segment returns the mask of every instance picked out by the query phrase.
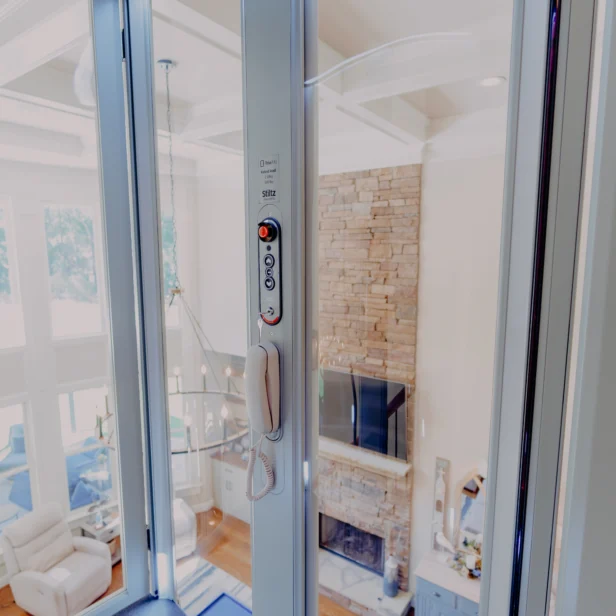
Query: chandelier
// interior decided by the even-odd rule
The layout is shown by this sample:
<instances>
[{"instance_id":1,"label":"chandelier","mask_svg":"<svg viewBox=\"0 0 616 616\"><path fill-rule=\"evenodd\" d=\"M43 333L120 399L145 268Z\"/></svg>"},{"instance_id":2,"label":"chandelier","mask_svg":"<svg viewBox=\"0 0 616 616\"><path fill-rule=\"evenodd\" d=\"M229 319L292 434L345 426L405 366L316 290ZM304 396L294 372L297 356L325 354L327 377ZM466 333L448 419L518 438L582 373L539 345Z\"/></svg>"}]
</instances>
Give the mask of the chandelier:
<instances>
[{"instance_id":1,"label":"chandelier","mask_svg":"<svg viewBox=\"0 0 616 616\"><path fill-rule=\"evenodd\" d=\"M239 416L231 410L245 408L245 398L235 382L233 370L226 356L216 351L190 304L180 280L177 245L178 235L177 231L172 112L169 77L175 65L172 60L162 59L157 64L164 70L166 101L166 120L168 135L169 193L172 227L172 247L171 254L173 281L166 303L166 316L172 307L177 306L180 312L180 327L188 327L198 346L202 360L201 365L188 366L193 375L191 387L184 388L181 367L175 367L169 386L169 406L171 427L172 453L176 462L176 456L196 454L197 476L193 478L195 483L200 480L199 452L216 449L234 448L238 453L243 452L249 445L247 420Z\"/></svg>"}]
</instances>

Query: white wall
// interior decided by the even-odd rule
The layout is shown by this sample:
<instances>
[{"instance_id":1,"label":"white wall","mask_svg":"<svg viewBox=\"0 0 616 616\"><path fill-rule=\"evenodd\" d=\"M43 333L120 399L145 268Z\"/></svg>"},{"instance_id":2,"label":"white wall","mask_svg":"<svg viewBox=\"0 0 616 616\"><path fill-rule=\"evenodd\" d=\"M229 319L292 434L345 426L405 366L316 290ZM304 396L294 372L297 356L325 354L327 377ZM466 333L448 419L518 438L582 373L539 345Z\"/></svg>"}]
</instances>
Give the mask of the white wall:
<instances>
[{"instance_id":1,"label":"white wall","mask_svg":"<svg viewBox=\"0 0 616 616\"><path fill-rule=\"evenodd\" d=\"M412 512L411 566L413 571L430 547L436 456L451 460L448 507L458 506L454 495L458 482L481 461L487 462L492 398L492 388L504 168L504 156L496 155L482 158L426 162L423 167L420 230L420 256L418 306L418 324L414 464L414 488Z\"/></svg>"},{"instance_id":2,"label":"white wall","mask_svg":"<svg viewBox=\"0 0 616 616\"><path fill-rule=\"evenodd\" d=\"M202 324L215 350L245 357L247 348L246 262L243 162L239 161L227 174L199 179L199 240L199 277Z\"/></svg>"}]
</instances>

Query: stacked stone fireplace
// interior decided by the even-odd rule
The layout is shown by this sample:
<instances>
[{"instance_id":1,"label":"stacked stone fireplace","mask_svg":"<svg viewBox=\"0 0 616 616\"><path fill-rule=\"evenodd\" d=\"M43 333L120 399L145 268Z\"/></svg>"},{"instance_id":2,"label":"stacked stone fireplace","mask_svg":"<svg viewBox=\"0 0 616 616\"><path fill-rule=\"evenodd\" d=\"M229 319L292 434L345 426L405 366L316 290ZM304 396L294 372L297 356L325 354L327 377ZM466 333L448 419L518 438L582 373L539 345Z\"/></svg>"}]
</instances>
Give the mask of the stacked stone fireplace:
<instances>
[{"instance_id":1,"label":"stacked stone fireplace","mask_svg":"<svg viewBox=\"0 0 616 616\"><path fill-rule=\"evenodd\" d=\"M384 574L384 561L383 538L371 533L362 530L351 524L338 520L323 513L319 513L319 539L321 547L328 550L379 574Z\"/></svg>"},{"instance_id":2,"label":"stacked stone fireplace","mask_svg":"<svg viewBox=\"0 0 616 616\"><path fill-rule=\"evenodd\" d=\"M321 177L319 202L320 314L320 360L323 367L389 380L407 385L407 460L412 460L419 244L420 164L326 176ZM392 555L399 559L399 583L403 590L408 589L412 482L412 472L408 464L351 446L336 447L334 454L321 437L319 461L319 509L332 529L339 523L338 531L347 536L346 546L353 552L353 545L375 546L380 539L382 562Z\"/></svg>"},{"instance_id":3,"label":"stacked stone fireplace","mask_svg":"<svg viewBox=\"0 0 616 616\"><path fill-rule=\"evenodd\" d=\"M355 461L346 461L342 458L332 459L327 452L319 455L319 509L321 514L348 525L382 540L382 557L384 562L390 555L396 556L400 562L399 579L402 590L408 589L409 571L410 527L412 478L410 472L403 476L394 475L380 469L368 470L369 462L360 465ZM378 571L378 567L354 558L349 554L340 554L345 557L353 559L361 565Z\"/></svg>"}]
</instances>

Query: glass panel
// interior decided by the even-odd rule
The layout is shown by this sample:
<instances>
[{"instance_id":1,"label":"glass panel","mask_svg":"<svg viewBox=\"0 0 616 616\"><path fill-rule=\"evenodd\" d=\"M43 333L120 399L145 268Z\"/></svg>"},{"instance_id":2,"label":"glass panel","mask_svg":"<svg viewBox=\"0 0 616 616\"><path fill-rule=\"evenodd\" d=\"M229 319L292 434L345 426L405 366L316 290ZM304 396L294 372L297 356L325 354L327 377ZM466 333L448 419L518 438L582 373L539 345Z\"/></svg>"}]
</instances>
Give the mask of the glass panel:
<instances>
[{"instance_id":1,"label":"glass panel","mask_svg":"<svg viewBox=\"0 0 616 616\"><path fill-rule=\"evenodd\" d=\"M48 207L45 210L45 223L51 295L52 330L54 337L71 336L101 332L101 313L95 257L94 221L91 213L78 208Z\"/></svg>"},{"instance_id":2,"label":"glass panel","mask_svg":"<svg viewBox=\"0 0 616 616\"><path fill-rule=\"evenodd\" d=\"M20 518L32 509L32 501L29 464L27 449L23 405L17 404L0 408L0 471L0 532L14 521Z\"/></svg>"},{"instance_id":3,"label":"glass panel","mask_svg":"<svg viewBox=\"0 0 616 616\"><path fill-rule=\"evenodd\" d=\"M11 212L8 206L4 207L0 199L0 320L4 325L0 330L0 349L21 346L25 344L25 336L22 307L19 295L18 275L16 265L14 234Z\"/></svg>"},{"instance_id":4,"label":"glass panel","mask_svg":"<svg viewBox=\"0 0 616 616\"><path fill-rule=\"evenodd\" d=\"M100 227L105 215L100 196L98 115L91 32L91 3L68 0L51 0L44 2L3 2L0 11L0 87L0 348L23 346L3 351L0 384L0 497L0 529L32 510L21 529L36 529L39 519L59 515L68 532L97 541L93 550L112 550L112 565L98 564L83 550L72 551L72 543L58 560L61 582L79 591L68 600L68 610L73 614L126 587L132 593L137 578L147 578L147 569L125 577L121 566L129 554L122 549L124 526L117 465L118 417L140 417L140 406L117 408L115 391L126 391L126 381L113 382L107 293L108 257L127 246L105 247ZM15 571L7 570L8 552L0 555L3 584L0 616L35 610L27 599L40 592L33 586L25 586L21 596L8 585ZM32 536L33 550L42 573L56 565L43 559L45 538ZM114 322L124 324L135 318L135 310L122 314L114 311ZM23 400L23 405L5 407L4 400ZM132 468L123 475L133 480L141 468ZM139 531L139 519L131 519L131 531ZM129 494L132 504L139 501L136 494ZM110 62L106 67L105 76L114 70ZM140 533L145 537L145 518Z\"/></svg>"},{"instance_id":5,"label":"glass panel","mask_svg":"<svg viewBox=\"0 0 616 616\"><path fill-rule=\"evenodd\" d=\"M243 378L246 349L246 299L242 84L240 2L215 1L207 3L185 0L173 6L158 6L153 21L158 138L159 173L164 300L166 308L168 401L172 458L177 592L182 606L197 614L205 609L224 592L250 609L251 602L250 506L246 498L247 451L249 444Z\"/></svg>"},{"instance_id":6,"label":"glass panel","mask_svg":"<svg viewBox=\"0 0 616 616\"><path fill-rule=\"evenodd\" d=\"M309 248L318 252L318 323L319 330L318 397L319 426L317 472L320 614L407 613L414 596L416 614L477 613L479 600L494 359L512 17L511 4L481 2L470 7L443 0L435 3L398 2L384 13L378 3L319 2L319 76L305 84L319 90L318 244Z\"/></svg>"}]
</instances>

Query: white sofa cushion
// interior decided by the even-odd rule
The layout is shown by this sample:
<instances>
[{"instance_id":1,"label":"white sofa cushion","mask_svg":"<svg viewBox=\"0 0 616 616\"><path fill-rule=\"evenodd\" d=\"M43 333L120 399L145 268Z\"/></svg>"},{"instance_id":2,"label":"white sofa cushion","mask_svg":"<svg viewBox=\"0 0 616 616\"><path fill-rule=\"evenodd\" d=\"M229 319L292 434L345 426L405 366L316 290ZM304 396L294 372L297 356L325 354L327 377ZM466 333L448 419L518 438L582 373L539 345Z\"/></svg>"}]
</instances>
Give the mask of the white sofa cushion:
<instances>
[{"instance_id":1,"label":"white sofa cushion","mask_svg":"<svg viewBox=\"0 0 616 616\"><path fill-rule=\"evenodd\" d=\"M68 614L74 614L84 609L107 590L111 582L111 569L109 561L85 552L75 551L55 567L49 570L46 575L51 576L65 592Z\"/></svg>"},{"instance_id":2,"label":"white sofa cushion","mask_svg":"<svg viewBox=\"0 0 616 616\"><path fill-rule=\"evenodd\" d=\"M33 570L38 571L45 571L73 552L72 536L67 524L64 520L60 506L52 503L44 506L37 510L36 515L29 515L15 522L4 530L4 536L12 546L18 566L21 571Z\"/></svg>"},{"instance_id":3,"label":"white sofa cushion","mask_svg":"<svg viewBox=\"0 0 616 616\"><path fill-rule=\"evenodd\" d=\"M45 572L50 569L73 553L74 547L71 533L63 532L39 552L29 557L27 570Z\"/></svg>"}]
</instances>

